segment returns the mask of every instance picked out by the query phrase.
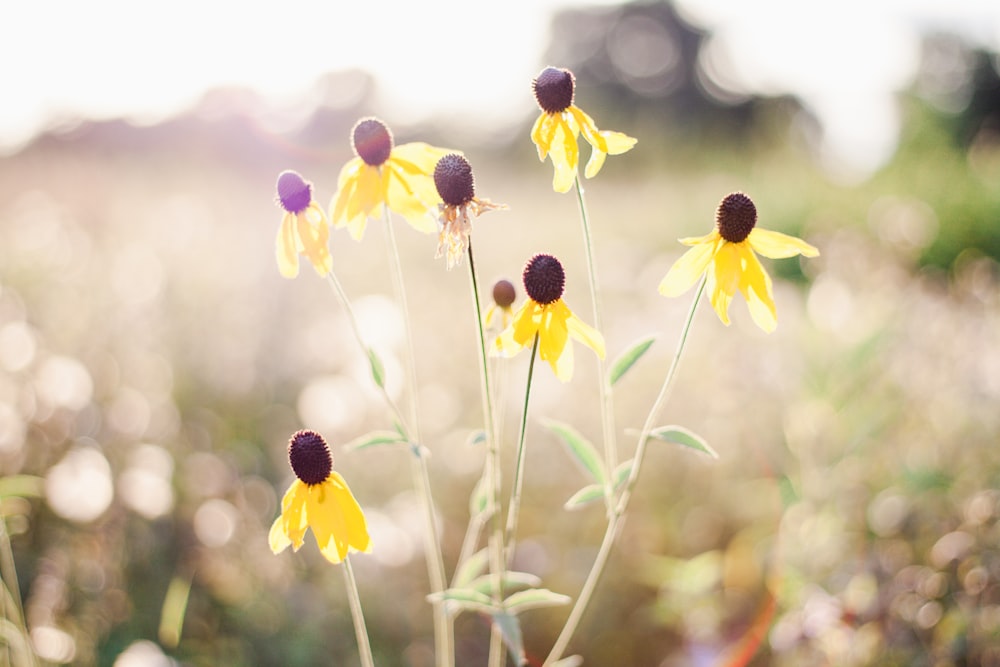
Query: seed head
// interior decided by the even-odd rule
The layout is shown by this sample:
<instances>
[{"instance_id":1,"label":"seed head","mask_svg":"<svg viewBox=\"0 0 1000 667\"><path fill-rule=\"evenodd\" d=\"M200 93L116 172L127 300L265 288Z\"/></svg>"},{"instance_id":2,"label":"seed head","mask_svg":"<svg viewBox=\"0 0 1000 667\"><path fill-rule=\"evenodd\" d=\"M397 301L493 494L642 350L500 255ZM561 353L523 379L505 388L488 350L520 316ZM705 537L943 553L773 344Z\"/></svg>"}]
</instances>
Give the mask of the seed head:
<instances>
[{"instance_id":1,"label":"seed head","mask_svg":"<svg viewBox=\"0 0 1000 667\"><path fill-rule=\"evenodd\" d=\"M533 81L533 88L536 100L541 109L547 113L552 114L563 112L573 104L575 88L575 78L570 70L552 67L546 67Z\"/></svg>"},{"instance_id":2,"label":"seed head","mask_svg":"<svg viewBox=\"0 0 1000 667\"><path fill-rule=\"evenodd\" d=\"M497 306L504 308L508 308L512 305L516 298L516 290L513 284L509 281L505 279L501 279L494 284L492 293L493 299Z\"/></svg>"},{"instance_id":3,"label":"seed head","mask_svg":"<svg viewBox=\"0 0 1000 667\"><path fill-rule=\"evenodd\" d=\"M750 198L743 193L737 192L726 196L719 205L716 215L716 223L719 234L728 242L737 243L744 241L756 225L757 219L756 207Z\"/></svg>"},{"instance_id":4,"label":"seed head","mask_svg":"<svg viewBox=\"0 0 1000 667\"><path fill-rule=\"evenodd\" d=\"M471 202L475 195L475 188L473 172L470 164L463 156L456 154L447 154L438 161L434 173L434 181L439 194L446 205L458 207Z\"/></svg>"},{"instance_id":5,"label":"seed head","mask_svg":"<svg viewBox=\"0 0 1000 667\"><path fill-rule=\"evenodd\" d=\"M312 430L300 430L293 434L288 445L288 456L290 465L297 477L304 483L308 485L313 485L321 483L327 479L332 471L333 461L328 445L322 436Z\"/></svg>"},{"instance_id":6,"label":"seed head","mask_svg":"<svg viewBox=\"0 0 1000 667\"><path fill-rule=\"evenodd\" d=\"M352 142L355 153L367 164L371 166L379 166L385 163L390 156L393 146L393 137L391 132L385 124L376 118L366 118L358 121L352 130Z\"/></svg>"},{"instance_id":7,"label":"seed head","mask_svg":"<svg viewBox=\"0 0 1000 667\"><path fill-rule=\"evenodd\" d=\"M565 273L560 261L553 256L546 254L537 254L526 263L522 276L523 284L528 297L537 303L543 305L551 304L561 298L565 285Z\"/></svg>"},{"instance_id":8,"label":"seed head","mask_svg":"<svg viewBox=\"0 0 1000 667\"><path fill-rule=\"evenodd\" d=\"M312 200L312 184L302 178L300 174L291 170L287 170L280 173L277 182L277 197L280 204L288 213L299 213L307 208Z\"/></svg>"}]
</instances>

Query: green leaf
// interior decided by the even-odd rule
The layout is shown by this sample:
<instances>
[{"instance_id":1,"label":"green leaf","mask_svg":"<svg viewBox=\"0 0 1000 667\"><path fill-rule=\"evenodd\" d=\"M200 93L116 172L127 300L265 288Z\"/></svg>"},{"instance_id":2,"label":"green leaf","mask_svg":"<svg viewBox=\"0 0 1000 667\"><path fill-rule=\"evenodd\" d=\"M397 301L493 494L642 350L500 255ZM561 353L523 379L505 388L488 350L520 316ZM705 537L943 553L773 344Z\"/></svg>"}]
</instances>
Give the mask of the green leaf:
<instances>
[{"instance_id":1,"label":"green leaf","mask_svg":"<svg viewBox=\"0 0 1000 667\"><path fill-rule=\"evenodd\" d=\"M506 592L538 586L542 581L539 577L530 573L514 571L506 571L502 577L502 590ZM484 574L469 584L469 588L473 589L486 595L491 595L494 587L494 578L492 574Z\"/></svg>"},{"instance_id":2,"label":"green leaf","mask_svg":"<svg viewBox=\"0 0 1000 667\"><path fill-rule=\"evenodd\" d=\"M595 447L580 434L571 427L563 423L550 420L545 420L545 425L560 437L568 447L570 452L573 456L591 476L595 481L603 485L607 478L602 462Z\"/></svg>"},{"instance_id":3,"label":"green leaf","mask_svg":"<svg viewBox=\"0 0 1000 667\"><path fill-rule=\"evenodd\" d=\"M618 465L612 475L614 488L617 490L621 488L627 480L632 471L633 463L633 459L628 459Z\"/></svg>"},{"instance_id":4,"label":"green leaf","mask_svg":"<svg viewBox=\"0 0 1000 667\"><path fill-rule=\"evenodd\" d=\"M384 366L373 348L367 348L367 352L369 360L371 373L374 381L379 388L384 388Z\"/></svg>"},{"instance_id":5,"label":"green leaf","mask_svg":"<svg viewBox=\"0 0 1000 667\"><path fill-rule=\"evenodd\" d=\"M680 426L672 425L655 428L649 433L651 438L682 445L706 454L715 459L719 459L719 455L709 446L705 440L690 430Z\"/></svg>"},{"instance_id":6,"label":"green leaf","mask_svg":"<svg viewBox=\"0 0 1000 667\"><path fill-rule=\"evenodd\" d=\"M517 614L532 609L566 605L573 600L568 596L556 593L548 589L533 588L529 590L513 593L505 599L504 606L510 613Z\"/></svg>"},{"instance_id":7,"label":"green leaf","mask_svg":"<svg viewBox=\"0 0 1000 667\"><path fill-rule=\"evenodd\" d=\"M464 588L450 588L440 593L432 593L427 596L428 601L435 603L443 601L447 602L461 610L467 610L491 614L495 613L496 609L490 597L472 589Z\"/></svg>"},{"instance_id":8,"label":"green leaf","mask_svg":"<svg viewBox=\"0 0 1000 667\"><path fill-rule=\"evenodd\" d=\"M13 475L0 478L0 498L16 497L29 498L42 496L44 489L44 481L41 477L30 475Z\"/></svg>"},{"instance_id":9,"label":"green leaf","mask_svg":"<svg viewBox=\"0 0 1000 667\"><path fill-rule=\"evenodd\" d=\"M469 557L458 566L454 578L454 588L461 588L469 587L472 581L481 575L486 572L489 560L488 549L482 549Z\"/></svg>"},{"instance_id":10,"label":"green leaf","mask_svg":"<svg viewBox=\"0 0 1000 667\"><path fill-rule=\"evenodd\" d=\"M352 451L359 450L378 445L407 443L406 439L395 431L380 430L371 432L355 439L346 444L345 448Z\"/></svg>"},{"instance_id":11,"label":"green leaf","mask_svg":"<svg viewBox=\"0 0 1000 667\"><path fill-rule=\"evenodd\" d=\"M480 478L474 487L469 502L469 506L470 516L477 517L485 512L488 504L487 487L485 478Z\"/></svg>"},{"instance_id":12,"label":"green leaf","mask_svg":"<svg viewBox=\"0 0 1000 667\"><path fill-rule=\"evenodd\" d=\"M468 440L466 444L473 446L483 444L487 442L486 434L484 430L476 430L471 433Z\"/></svg>"},{"instance_id":13,"label":"green leaf","mask_svg":"<svg viewBox=\"0 0 1000 667\"><path fill-rule=\"evenodd\" d=\"M603 499L605 495L604 490L604 486L600 484L592 484L584 487L578 491L564 503L564 509L574 511L594 502Z\"/></svg>"},{"instance_id":14,"label":"green leaf","mask_svg":"<svg viewBox=\"0 0 1000 667\"><path fill-rule=\"evenodd\" d=\"M648 350L655 341L655 336L649 336L639 341L617 358L610 368L608 381L610 385L614 385Z\"/></svg>"},{"instance_id":15,"label":"green leaf","mask_svg":"<svg viewBox=\"0 0 1000 667\"><path fill-rule=\"evenodd\" d=\"M494 622L500 628L504 641L507 646L511 656L518 666L527 665L527 660L523 644L523 639L519 621L514 615L506 612L494 612L493 617Z\"/></svg>"}]
</instances>

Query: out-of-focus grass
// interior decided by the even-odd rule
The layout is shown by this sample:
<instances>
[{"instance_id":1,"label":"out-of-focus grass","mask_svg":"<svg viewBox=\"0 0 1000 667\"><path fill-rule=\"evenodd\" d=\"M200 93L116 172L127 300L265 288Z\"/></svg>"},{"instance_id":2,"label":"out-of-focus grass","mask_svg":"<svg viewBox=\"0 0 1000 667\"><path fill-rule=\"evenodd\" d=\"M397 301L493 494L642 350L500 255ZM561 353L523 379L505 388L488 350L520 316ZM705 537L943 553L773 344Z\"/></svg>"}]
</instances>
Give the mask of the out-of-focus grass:
<instances>
[{"instance_id":1,"label":"out-of-focus grass","mask_svg":"<svg viewBox=\"0 0 1000 667\"><path fill-rule=\"evenodd\" d=\"M655 286L683 249L674 239L709 231L718 199L742 189L757 201L762 226L801 235L822 250L820 259L767 263L775 279L780 328L770 336L754 328L741 301L729 329L702 303L676 389L661 420L701 432L722 456L718 462L666 446L652 448L621 542L572 650L594 665L718 665L775 596L774 621L754 664L999 664L1000 562L997 558L1000 294L996 264L981 251L957 251L972 241L988 252L996 242L999 150L981 145L968 157L917 125L900 161L857 189L830 185L792 148L673 155L613 158L588 189L611 357L644 334L659 333L657 344L616 389L619 429L638 428L665 372L688 301L662 299ZM351 664L356 651L341 580L313 549L272 556L265 536L288 478L284 441L299 426L318 428L335 445L389 424L334 295L307 267L295 282L279 278L272 252L280 213L271 200L278 171L294 167L316 183L318 201L327 203L348 150L318 156L270 150L248 160L178 136L169 150L137 150L70 137L45 141L0 164L0 461L3 473L45 476L47 499L9 517L29 625L47 660L111 665L121 653L165 652L186 665ZM437 240L398 226L415 323L422 417L448 565L454 566L483 452L465 441L481 424L471 303L465 266L448 273L433 256ZM430 616L405 452L388 449L349 453L335 447L335 461L368 513L376 552L354 560L378 665L430 665ZM595 363L581 348L573 381L563 386L542 367L533 389L526 486L516 567L539 575L551 590L576 595L604 527L599 508L568 514L560 507L586 481L537 418L557 418L598 439ZM539 250L559 255L568 271L567 301L585 320L591 319L576 202L550 190L551 172L528 152L503 155L468 149L480 195L511 207L477 220L473 239L481 279L516 278L525 260ZM380 226L373 223L361 245L337 231L332 248L338 273L397 387L402 346ZM507 455L512 448L527 362L524 354L504 366ZM179 642L157 635L171 581L192 581ZM466 615L458 619L458 664L482 663L489 630L483 619ZM566 610L535 611L524 631L532 660L545 656ZM623 459L635 444L622 436Z\"/></svg>"}]
</instances>

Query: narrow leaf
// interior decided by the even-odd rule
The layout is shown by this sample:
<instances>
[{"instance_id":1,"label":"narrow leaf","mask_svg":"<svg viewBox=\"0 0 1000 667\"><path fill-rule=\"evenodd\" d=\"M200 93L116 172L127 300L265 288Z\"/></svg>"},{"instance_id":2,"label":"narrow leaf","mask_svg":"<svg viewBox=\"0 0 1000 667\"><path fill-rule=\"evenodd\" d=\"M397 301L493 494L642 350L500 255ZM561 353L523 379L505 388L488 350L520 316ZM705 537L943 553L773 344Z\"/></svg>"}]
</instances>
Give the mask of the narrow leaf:
<instances>
[{"instance_id":1,"label":"narrow leaf","mask_svg":"<svg viewBox=\"0 0 1000 667\"><path fill-rule=\"evenodd\" d=\"M406 443L406 439L401 436L398 432L394 431L381 430L371 432L355 439L346 444L345 448L349 450L359 450L378 445Z\"/></svg>"},{"instance_id":2,"label":"narrow leaf","mask_svg":"<svg viewBox=\"0 0 1000 667\"><path fill-rule=\"evenodd\" d=\"M578 491L564 503L564 509L573 511L581 508L596 501L604 498L604 486L599 484L592 484L584 487Z\"/></svg>"},{"instance_id":3,"label":"narrow leaf","mask_svg":"<svg viewBox=\"0 0 1000 667\"><path fill-rule=\"evenodd\" d=\"M469 506L470 516L476 517L485 512L488 500L486 487L487 487L485 478L480 478L474 487L469 502Z\"/></svg>"},{"instance_id":4,"label":"narrow leaf","mask_svg":"<svg viewBox=\"0 0 1000 667\"><path fill-rule=\"evenodd\" d=\"M571 454L591 476L595 481L603 485L607 478L602 462L594 445L571 427L563 423L550 420L546 420L545 425L560 437L568 447Z\"/></svg>"},{"instance_id":5,"label":"narrow leaf","mask_svg":"<svg viewBox=\"0 0 1000 667\"><path fill-rule=\"evenodd\" d=\"M617 358L610 368L608 381L610 385L614 385L648 350L655 340L655 336L650 336L639 341Z\"/></svg>"},{"instance_id":6,"label":"narrow leaf","mask_svg":"<svg viewBox=\"0 0 1000 667\"><path fill-rule=\"evenodd\" d=\"M439 593L433 593L427 596L428 600L433 603L444 601L453 605L460 610L468 610L492 614L496 611L492 601L488 596L468 588L451 588Z\"/></svg>"},{"instance_id":7,"label":"narrow leaf","mask_svg":"<svg viewBox=\"0 0 1000 667\"><path fill-rule=\"evenodd\" d=\"M369 360L371 373L376 385L383 389L384 386L384 366L373 348L367 348L367 352Z\"/></svg>"},{"instance_id":8,"label":"narrow leaf","mask_svg":"<svg viewBox=\"0 0 1000 667\"><path fill-rule=\"evenodd\" d=\"M518 666L527 665L527 660L523 644L523 639L519 621L514 615L506 612L497 612L493 614L494 623L500 628L504 641L507 646L511 656Z\"/></svg>"},{"instance_id":9,"label":"narrow leaf","mask_svg":"<svg viewBox=\"0 0 1000 667\"><path fill-rule=\"evenodd\" d=\"M488 552L485 548L473 554L462 563L458 567L454 577L454 588L463 588L468 587L476 578L485 573L488 566Z\"/></svg>"},{"instance_id":10,"label":"narrow leaf","mask_svg":"<svg viewBox=\"0 0 1000 667\"><path fill-rule=\"evenodd\" d=\"M573 600L568 596L556 593L548 589L535 589L513 593L504 600L504 606L511 614L517 614L531 609L567 605Z\"/></svg>"},{"instance_id":11,"label":"narrow leaf","mask_svg":"<svg viewBox=\"0 0 1000 667\"><path fill-rule=\"evenodd\" d=\"M651 438L682 445L709 455L713 458L718 459L719 455L711 448L703 438L686 428L674 425L655 428L649 433Z\"/></svg>"},{"instance_id":12,"label":"narrow leaf","mask_svg":"<svg viewBox=\"0 0 1000 667\"><path fill-rule=\"evenodd\" d=\"M513 591L537 586L541 583L541 579L537 576L530 573L514 571L507 571L502 576L502 589L505 593ZM494 586L494 578L492 574L484 574L468 584L470 588L489 596L493 592Z\"/></svg>"},{"instance_id":13,"label":"narrow leaf","mask_svg":"<svg viewBox=\"0 0 1000 667\"><path fill-rule=\"evenodd\" d=\"M633 463L633 459L628 459L617 466L613 474L613 483L616 490L620 489L627 480L632 471Z\"/></svg>"}]
</instances>

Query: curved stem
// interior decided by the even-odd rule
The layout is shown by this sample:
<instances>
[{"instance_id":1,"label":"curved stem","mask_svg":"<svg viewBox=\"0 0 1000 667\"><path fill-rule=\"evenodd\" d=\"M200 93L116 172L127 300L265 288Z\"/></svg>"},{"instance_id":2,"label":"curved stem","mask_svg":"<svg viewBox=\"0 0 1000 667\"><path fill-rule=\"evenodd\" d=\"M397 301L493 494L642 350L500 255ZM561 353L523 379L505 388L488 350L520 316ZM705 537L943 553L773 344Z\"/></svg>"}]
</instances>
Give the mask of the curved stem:
<instances>
[{"instance_id":1,"label":"curved stem","mask_svg":"<svg viewBox=\"0 0 1000 667\"><path fill-rule=\"evenodd\" d=\"M614 470L617 466L617 448L613 396L613 390L607 379L607 365L605 360L598 356L599 394L601 408L605 463L608 470ZM575 178L575 186L580 212L587 262L593 312L594 325L597 330L604 333L592 237L587 209L584 196L584 189L578 173ZM607 490L607 497L611 497L610 486Z\"/></svg>"},{"instance_id":2,"label":"curved stem","mask_svg":"<svg viewBox=\"0 0 1000 667\"><path fill-rule=\"evenodd\" d=\"M516 531L519 515L524 476L526 431L527 426L529 402L534 368L539 342L539 336L536 331L534 339L527 375L525 393L519 437L516 453L516 463L506 528L506 564L509 565L513 556L516 539Z\"/></svg>"},{"instance_id":3,"label":"curved stem","mask_svg":"<svg viewBox=\"0 0 1000 667\"><path fill-rule=\"evenodd\" d=\"M349 557L345 557L342 563L351 614L356 635L361 663L363 667L374 667L374 662L359 595L355 578Z\"/></svg>"},{"instance_id":4,"label":"curved stem","mask_svg":"<svg viewBox=\"0 0 1000 667\"><path fill-rule=\"evenodd\" d=\"M413 455L411 459L411 473L415 490L421 507L424 524L424 548L432 593L442 593L447 585L442 551L438 539L432 492L426 458L421 452L422 440L419 424L419 412L417 406L417 384L415 348L399 253L387 205L383 204L383 216L389 254L389 261L396 297L402 311L407 349L406 371L408 386L411 439ZM454 663L454 641L452 620L443 601L433 602L435 637L438 665L448 667Z\"/></svg>"},{"instance_id":5,"label":"curved stem","mask_svg":"<svg viewBox=\"0 0 1000 667\"><path fill-rule=\"evenodd\" d=\"M485 334L472 244L470 238L467 249L471 289L475 314L480 366L481 395L487 443L487 454L483 472L487 482L487 512L492 528L488 543L489 553L489 569L493 584L493 600L498 606L502 599L502 578L505 567L503 527L501 523L500 492L502 482L497 427L494 416L489 377L489 369ZM492 667L500 667L504 658L502 636L497 625L493 624L491 630L491 639L488 665Z\"/></svg>"},{"instance_id":6,"label":"curved stem","mask_svg":"<svg viewBox=\"0 0 1000 667\"><path fill-rule=\"evenodd\" d=\"M548 665L560 659L577 628L603 572L613 547L624 523L626 511L644 459L646 447L655 420L666 401L682 356L699 302L705 286L705 278L703 277L696 292L683 327L679 342L659 393L648 414L640 434L631 471L614 511L610 517L599 551L579 595L563 628L544 664Z\"/></svg>"}]
</instances>

